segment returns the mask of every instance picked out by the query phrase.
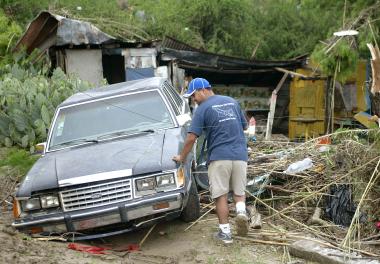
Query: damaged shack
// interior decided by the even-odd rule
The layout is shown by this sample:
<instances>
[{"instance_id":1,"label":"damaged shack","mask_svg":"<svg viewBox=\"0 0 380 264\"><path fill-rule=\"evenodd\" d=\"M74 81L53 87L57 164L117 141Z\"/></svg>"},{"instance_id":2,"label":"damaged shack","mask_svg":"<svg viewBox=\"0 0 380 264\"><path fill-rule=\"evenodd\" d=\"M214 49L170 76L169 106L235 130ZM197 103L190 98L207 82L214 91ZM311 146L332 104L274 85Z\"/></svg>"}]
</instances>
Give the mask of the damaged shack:
<instances>
[{"instance_id":1,"label":"damaged shack","mask_svg":"<svg viewBox=\"0 0 380 264\"><path fill-rule=\"evenodd\" d=\"M161 76L166 77L162 72L156 61L157 54L156 41L126 41L120 40L103 32L90 23L73 19L67 18L44 11L39 14L30 24L25 32L16 45L15 50L19 50L24 47L29 54L37 48L41 53L47 53L50 59L52 68L60 67L68 74L76 74L82 79L97 85L99 85L105 78L109 84L138 79L146 77Z\"/></svg>"}]
</instances>

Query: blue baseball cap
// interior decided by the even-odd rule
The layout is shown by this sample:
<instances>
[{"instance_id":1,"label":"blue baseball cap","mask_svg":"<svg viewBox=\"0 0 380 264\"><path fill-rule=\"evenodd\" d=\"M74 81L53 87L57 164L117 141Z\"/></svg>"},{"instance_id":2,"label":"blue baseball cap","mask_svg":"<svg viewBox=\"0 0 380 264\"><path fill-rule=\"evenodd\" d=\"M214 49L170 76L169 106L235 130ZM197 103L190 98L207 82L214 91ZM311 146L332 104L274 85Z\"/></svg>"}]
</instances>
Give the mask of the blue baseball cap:
<instances>
[{"instance_id":1,"label":"blue baseball cap","mask_svg":"<svg viewBox=\"0 0 380 264\"><path fill-rule=\"evenodd\" d=\"M195 78L189 83L187 92L182 96L186 98L189 97L197 90L203 89L207 88L207 89L211 88L211 86L207 80L203 78Z\"/></svg>"}]
</instances>

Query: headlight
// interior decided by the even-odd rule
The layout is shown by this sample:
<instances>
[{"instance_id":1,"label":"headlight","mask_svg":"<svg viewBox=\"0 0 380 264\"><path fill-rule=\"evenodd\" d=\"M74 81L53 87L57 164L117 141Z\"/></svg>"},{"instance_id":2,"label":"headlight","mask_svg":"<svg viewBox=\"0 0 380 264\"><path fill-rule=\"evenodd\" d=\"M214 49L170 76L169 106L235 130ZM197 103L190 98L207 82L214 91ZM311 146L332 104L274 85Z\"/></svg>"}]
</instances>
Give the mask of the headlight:
<instances>
[{"instance_id":1,"label":"headlight","mask_svg":"<svg viewBox=\"0 0 380 264\"><path fill-rule=\"evenodd\" d=\"M44 208L58 207L59 205L59 200L57 196L53 195L49 195L47 196L42 196L40 197L41 203L41 207Z\"/></svg>"},{"instance_id":2,"label":"headlight","mask_svg":"<svg viewBox=\"0 0 380 264\"><path fill-rule=\"evenodd\" d=\"M148 177L150 178L137 179L136 182L136 187L137 191L141 191L154 190L156 186L156 182L155 177Z\"/></svg>"},{"instance_id":3,"label":"headlight","mask_svg":"<svg viewBox=\"0 0 380 264\"><path fill-rule=\"evenodd\" d=\"M176 183L175 181L174 174L166 174L162 175L156 176L157 186L157 188L159 188L176 187Z\"/></svg>"},{"instance_id":4,"label":"headlight","mask_svg":"<svg viewBox=\"0 0 380 264\"><path fill-rule=\"evenodd\" d=\"M142 195L150 195L158 192L167 191L173 190L177 188L177 184L175 174L173 173L168 173L166 174L162 174L151 177L136 179L135 182L135 188L137 197L141 196Z\"/></svg>"},{"instance_id":5,"label":"headlight","mask_svg":"<svg viewBox=\"0 0 380 264\"><path fill-rule=\"evenodd\" d=\"M23 211L30 211L34 210L41 209L40 199L38 198L33 198L25 201L22 201L22 207Z\"/></svg>"}]
</instances>

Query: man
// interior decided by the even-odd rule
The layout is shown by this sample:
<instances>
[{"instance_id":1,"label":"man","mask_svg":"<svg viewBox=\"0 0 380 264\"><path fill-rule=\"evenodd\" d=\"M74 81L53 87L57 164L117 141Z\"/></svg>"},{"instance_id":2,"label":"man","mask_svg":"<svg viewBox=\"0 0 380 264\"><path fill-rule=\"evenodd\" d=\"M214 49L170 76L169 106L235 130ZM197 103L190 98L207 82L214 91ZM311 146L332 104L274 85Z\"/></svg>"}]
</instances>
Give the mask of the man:
<instances>
[{"instance_id":1,"label":"man","mask_svg":"<svg viewBox=\"0 0 380 264\"><path fill-rule=\"evenodd\" d=\"M233 242L230 226L228 220L229 211L228 206L228 191L233 190L237 216L235 220L238 235L245 235L248 231L248 218L246 214L245 197L246 176L248 155L246 141L243 130L247 128L247 122L237 102L233 99L229 97L214 94L208 81L202 78L195 78L189 83L187 91L183 97L191 97L198 105L193 117L192 121L183 149L179 155L173 157L173 161L184 162L188 154L191 150L198 137L205 131L207 141L208 157L208 172L211 196L215 199L216 209L219 221L219 232L214 235L216 239L227 244Z\"/></svg>"}]
</instances>

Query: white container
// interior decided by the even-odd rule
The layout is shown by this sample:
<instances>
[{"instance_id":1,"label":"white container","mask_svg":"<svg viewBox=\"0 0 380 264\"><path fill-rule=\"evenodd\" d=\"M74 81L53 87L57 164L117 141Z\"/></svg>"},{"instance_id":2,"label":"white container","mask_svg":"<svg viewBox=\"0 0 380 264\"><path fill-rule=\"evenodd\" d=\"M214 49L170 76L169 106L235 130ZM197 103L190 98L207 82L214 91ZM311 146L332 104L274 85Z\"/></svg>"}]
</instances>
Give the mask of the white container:
<instances>
[{"instance_id":1,"label":"white container","mask_svg":"<svg viewBox=\"0 0 380 264\"><path fill-rule=\"evenodd\" d=\"M312 161L310 158L305 158L304 160L298 161L289 165L289 166L285 172L286 173L294 174L295 173L301 172L312 167L313 166Z\"/></svg>"},{"instance_id":2,"label":"white container","mask_svg":"<svg viewBox=\"0 0 380 264\"><path fill-rule=\"evenodd\" d=\"M256 121L254 117L251 117L249 121L248 134L249 138L251 138L255 136L256 126Z\"/></svg>"}]
</instances>

